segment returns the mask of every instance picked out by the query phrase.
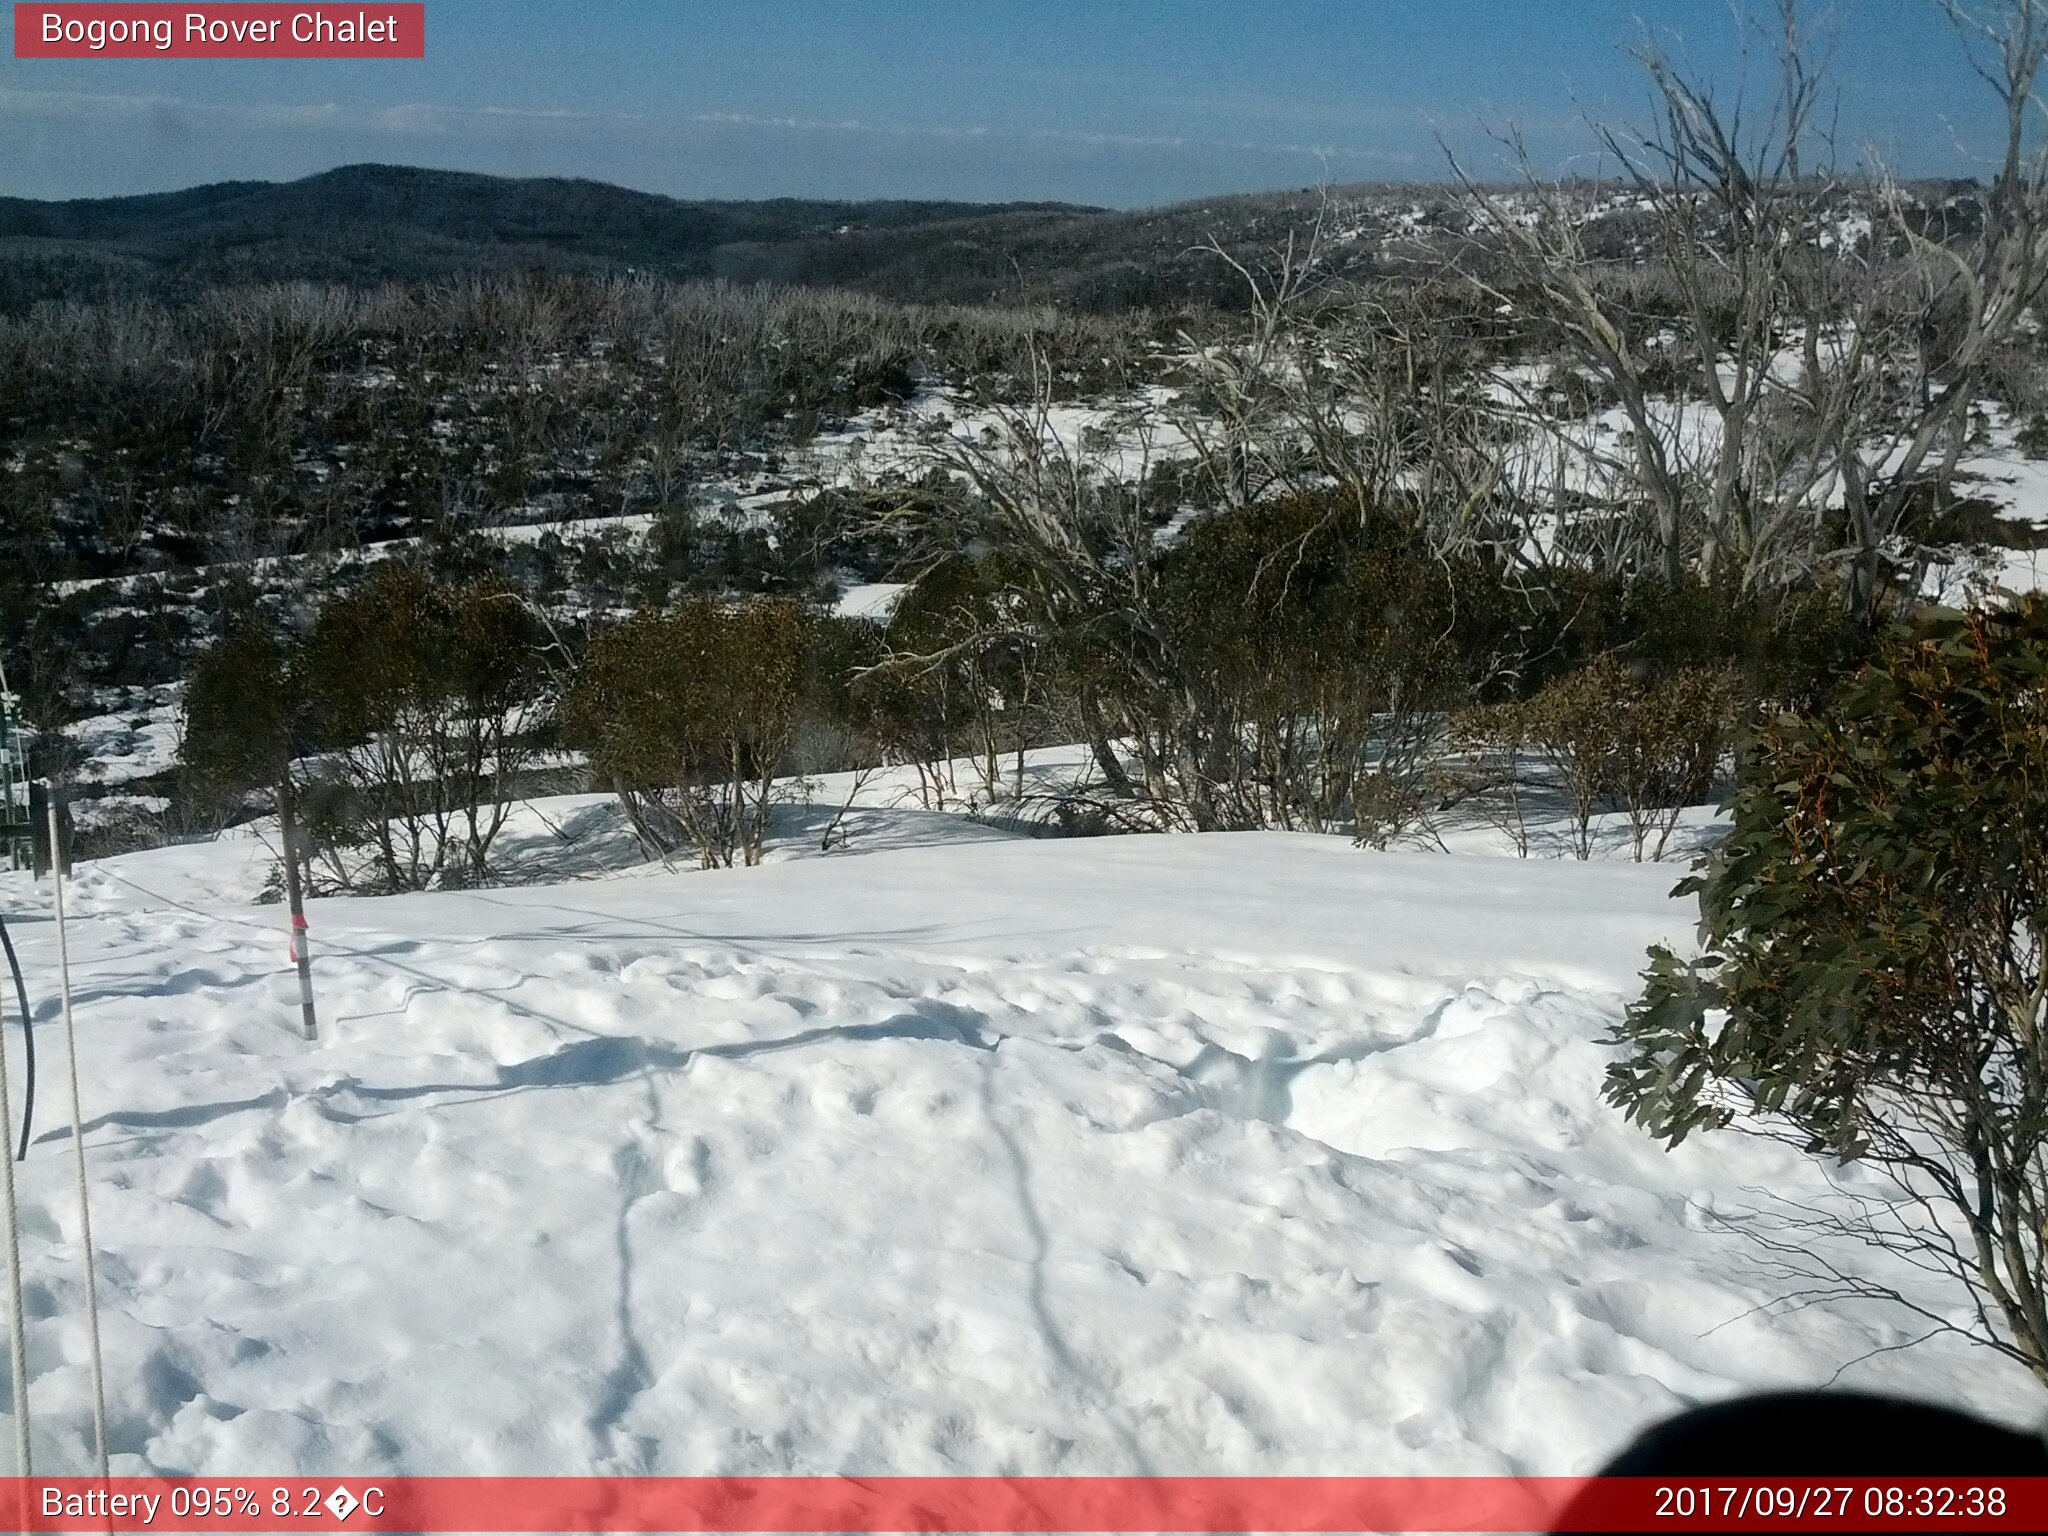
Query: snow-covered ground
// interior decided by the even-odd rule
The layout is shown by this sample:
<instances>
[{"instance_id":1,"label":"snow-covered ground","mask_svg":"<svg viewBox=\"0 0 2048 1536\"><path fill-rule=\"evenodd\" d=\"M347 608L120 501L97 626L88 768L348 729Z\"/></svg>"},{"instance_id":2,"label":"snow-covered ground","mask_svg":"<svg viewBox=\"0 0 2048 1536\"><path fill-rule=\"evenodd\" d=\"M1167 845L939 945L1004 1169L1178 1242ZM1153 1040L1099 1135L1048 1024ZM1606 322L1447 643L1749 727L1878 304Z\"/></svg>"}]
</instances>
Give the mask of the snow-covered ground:
<instances>
[{"instance_id":1,"label":"snow-covered ground","mask_svg":"<svg viewBox=\"0 0 2048 1536\"><path fill-rule=\"evenodd\" d=\"M834 429L816 434L792 459L803 463L816 483L844 487L895 474L915 477L931 465L936 441L998 443L1033 425L1029 411L976 404L950 388L924 387L904 404L863 411ZM1192 456L1194 447L1178 418L1187 408L1170 387L1152 383L1115 398L1051 404L1041 424L1045 442L1123 480L1136 480L1158 462Z\"/></svg>"},{"instance_id":2,"label":"snow-covered ground","mask_svg":"<svg viewBox=\"0 0 2048 1536\"><path fill-rule=\"evenodd\" d=\"M1844 1307L1769 1310L1783 1290L1755 1247L1713 1221L1776 1193L1824 1198L1816 1165L1773 1144L1708 1138L1667 1155L1599 1102L1603 1034L1633 988L1645 945L1690 933L1671 867L1359 851L1340 839L1281 835L1026 840L907 810L895 839L869 824L846 856L701 875L620 866L619 877L313 906L323 1040L300 1042L278 908L247 906L265 857L248 835L81 866L72 930L117 1472L1577 1472L1678 1403L1758 1386L1829 1381L1937 1395L2021 1423L2045 1406L2023 1373L1951 1342L1873 1355L1911 1335L1908 1320ZM49 890L5 874L0 890L38 1001L46 1084L22 1189L38 1466L87 1467L86 1355L67 1149L56 1121ZM1921 1275L1885 1273L1925 1302L1958 1303ZM553 806L556 826L595 815L588 801Z\"/></svg>"},{"instance_id":3,"label":"snow-covered ground","mask_svg":"<svg viewBox=\"0 0 2048 1536\"><path fill-rule=\"evenodd\" d=\"M898 582L858 583L846 589L841 595L836 606L837 615L846 618L866 618L886 625L908 584Z\"/></svg>"},{"instance_id":4,"label":"snow-covered ground","mask_svg":"<svg viewBox=\"0 0 2048 1536\"><path fill-rule=\"evenodd\" d=\"M117 785L162 773L175 765L180 738L181 683L146 688L106 690L101 703L116 706L73 723L65 732L83 764L83 780L92 785Z\"/></svg>"}]
</instances>

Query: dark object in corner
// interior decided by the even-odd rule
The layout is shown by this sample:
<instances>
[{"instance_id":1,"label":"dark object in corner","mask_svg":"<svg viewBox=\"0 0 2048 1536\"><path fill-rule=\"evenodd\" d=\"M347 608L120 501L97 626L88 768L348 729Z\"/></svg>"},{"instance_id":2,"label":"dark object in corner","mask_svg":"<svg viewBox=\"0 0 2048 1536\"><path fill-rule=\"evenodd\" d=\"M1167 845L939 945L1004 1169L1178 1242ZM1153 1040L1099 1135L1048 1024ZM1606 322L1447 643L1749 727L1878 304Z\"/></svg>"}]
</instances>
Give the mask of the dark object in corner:
<instances>
[{"instance_id":1,"label":"dark object in corner","mask_svg":"<svg viewBox=\"0 0 2048 1536\"><path fill-rule=\"evenodd\" d=\"M1817 1391L1764 1394L1691 1409L1645 1431L1601 1469L1602 1477L1809 1476L1896 1477L1909 1476L2048 1476L2048 1443L2039 1437L1997 1426L1960 1411L1919 1402L1858 1393ZM1574 1531L1577 1500L1559 1517L1558 1532Z\"/></svg>"}]
</instances>

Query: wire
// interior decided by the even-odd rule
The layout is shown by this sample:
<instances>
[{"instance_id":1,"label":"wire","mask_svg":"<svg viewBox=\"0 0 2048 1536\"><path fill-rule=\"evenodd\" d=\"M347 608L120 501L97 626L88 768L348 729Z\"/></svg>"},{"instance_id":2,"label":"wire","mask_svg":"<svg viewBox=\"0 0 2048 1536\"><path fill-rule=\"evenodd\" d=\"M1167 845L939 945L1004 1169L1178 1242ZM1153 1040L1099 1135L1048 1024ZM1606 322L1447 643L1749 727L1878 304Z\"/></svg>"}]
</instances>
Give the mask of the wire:
<instances>
[{"instance_id":1,"label":"wire","mask_svg":"<svg viewBox=\"0 0 2048 1536\"><path fill-rule=\"evenodd\" d=\"M32 1473L29 1402L15 1160L0 1155L0 1219L4 1219L6 1231L11 1383L17 1474L25 1480ZM11 1123L11 1095L5 1049L0 1047L0 1123ZM15 976L17 989L21 989L20 972L10 940L6 940L6 951ZM7 691L4 664L0 664L0 694ZM23 1007L26 1031L27 1023L25 991L18 991ZM5 922L0 922L0 939L6 938ZM23 1502L27 1499L24 1483Z\"/></svg>"},{"instance_id":2,"label":"wire","mask_svg":"<svg viewBox=\"0 0 2048 1536\"><path fill-rule=\"evenodd\" d=\"M20 965L5 922L4 915L0 915L0 948L4 950L12 975L17 1001L21 1012L24 1037L25 1076L23 1122L15 1161L24 1161L29 1147L33 1119L36 1083L36 1061L33 1031L33 1020L27 998Z\"/></svg>"},{"instance_id":3,"label":"wire","mask_svg":"<svg viewBox=\"0 0 2048 1536\"><path fill-rule=\"evenodd\" d=\"M0 1219L4 1219L6 1231L11 1378L17 1473L25 1479L32 1473L24 1308L22 1294L18 1210L14 1159L0 1156ZM11 1096L5 1050L0 1048L0 1116L11 1122Z\"/></svg>"},{"instance_id":4,"label":"wire","mask_svg":"<svg viewBox=\"0 0 2048 1536\"><path fill-rule=\"evenodd\" d=\"M0 917L0 947L4 949L13 977L17 997L23 1017L25 1064L25 1093L23 1126L16 1161L25 1160L30 1137L35 1091L35 1061L32 1022L19 963L5 924L4 917ZM11 695L5 672L4 660L0 660L0 695Z\"/></svg>"},{"instance_id":5,"label":"wire","mask_svg":"<svg viewBox=\"0 0 2048 1536\"><path fill-rule=\"evenodd\" d=\"M59 824L58 798L54 792L49 796L49 811L62 1010L69 1069L69 1082L77 1197L86 1282L91 1379L94 1393L94 1426L99 1474L103 1482L109 1475L105 1398L95 1257L91 1229L76 1041L69 970L64 893L66 878Z\"/></svg>"}]
</instances>

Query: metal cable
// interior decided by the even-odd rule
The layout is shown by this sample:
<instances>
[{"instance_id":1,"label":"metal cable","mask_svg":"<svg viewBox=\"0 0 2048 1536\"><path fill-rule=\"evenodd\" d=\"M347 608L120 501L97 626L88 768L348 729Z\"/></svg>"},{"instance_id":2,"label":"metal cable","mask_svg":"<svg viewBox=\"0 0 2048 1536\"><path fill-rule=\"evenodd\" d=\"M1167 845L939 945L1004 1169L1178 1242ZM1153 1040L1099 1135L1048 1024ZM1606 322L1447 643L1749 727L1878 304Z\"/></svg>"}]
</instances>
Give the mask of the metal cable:
<instances>
[{"instance_id":1,"label":"metal cable","mask_svg":"<svg viewBox=\"0 0 2048 1536\"><path fill-rule=\"evenodd\" d=\"M12 1399L17 1473L24 1479L32 1474L28 1388L18 1210L14 1159L0 1155L0 1216L6 1226L7 1280ZM0 1047L0 1113L11 1123L11 1095L5 1049Z\"/></svg>"},{"instance_id":2,"label":"metal cable","mask_svg":"<svg viewBox=\"0 0 2048 1536\"><path fill-rule=\"evenodd\" d=\"M36 1062L33 1032L33 1020L18 959L6 926L4 915L0 915L0 943L11 971L16 995L22 1018L25 1064L24 1109L16 1161L25 1160L30 1141L34 1109L36 1078Z\"/></svg>"}]
</instances>

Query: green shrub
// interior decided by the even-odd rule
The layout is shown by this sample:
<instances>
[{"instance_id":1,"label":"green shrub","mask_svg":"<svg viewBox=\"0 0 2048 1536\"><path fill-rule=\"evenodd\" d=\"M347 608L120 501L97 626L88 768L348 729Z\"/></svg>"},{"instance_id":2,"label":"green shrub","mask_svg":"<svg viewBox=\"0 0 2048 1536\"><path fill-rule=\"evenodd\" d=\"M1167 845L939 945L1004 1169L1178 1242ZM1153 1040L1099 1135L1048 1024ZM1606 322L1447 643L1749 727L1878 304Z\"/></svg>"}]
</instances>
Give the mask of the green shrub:
<instances>
[{"instance_id":1,"label":"green shrub","mask_svg":"<svg viewBox=\"0 0 2048 1536\"><path fill-rule=\"evenodd\" d=\"M272 624L253 616L235 625L193 664L184 687L180 763L189 788L206 797L235 800L252 791L272 789L281 782L293 756L294 686L288 676L287 646Z\"/></svg>"},{"instance_id":2,"label":"green shrub","mask_svg":"<svg viewBox=\"0 0 2048 1536\"><path fill-rule=\"evenodd\" d=\"M1178 724L1189 747L1181 753L1219 825L1327 830L1347 823L1361 838L1382 843L1403 831L1420 815L1448 711L1466 701L1493 642L1481 596L1489 582L1478 570L1437 560L1385 520L1371 528L1331 500L1307 497L1213 514L1194 523L1162 568L1161 610L1177 671L1170 687L1153 689L1157 714Z\"/></svg>"},{"instance_id":3,"label":"green shrub","mask_svg":"<svg viewBox=\"0 0 2048 1536\"><path fill-rule=\"evenodd\" d=\"M2048 603L2037 595L2012 611L1936 614L1889 638L1878 658L1823 706L1768 720L1744 753L1729 839L1681 889L1701 895L1703 955L1695 961L1654 950L1644 992L1617 1033L1630 1055L1612 1069L1607 1094L1654 1134L1674 1144L1696 1129L1737 1125L1790 1139L1816 1153L1888 1166L1946 1226L1874 1221L1859 1232L1953 1273L1973 1294L1975 1321L1955 1326L2019 1359L2048 1381L2048 974Z\"/></svg>"},{"instance_id":4,"label":"green shrub","mask_svg":"<svg viewBox=\"0 0 2048 1536\"><path fill-rule=\"evenodd\" d=\"M809 662L811 622L799 605L787 599L763 599L728 605L698 597L665 612L642 613L594 634L564 703L564 722L611 784L648 852L664 857L688 841L705 868L759 863L778 787L815 685Z\"/></svg>"},{"instance_id":5,"label":"green shrub","mask_svg":"<svg viewBox=\"0 0 2048 1536\"><path fill-rule=\"evenodd\" d=\"M1846 618L1840 593L1825 582L1770 594L1746 593L1729 584L1689 576L1675 584L1627 579L1596 572L1556 571L1526 590L1528 611L1521 649L1529 659L1518 679L1526 693L1607 653L1622 657L1645 676L1663 677L1683 668L1727 669L1735 675L1744 695L1745 714L1756 708L1804 707L1870 655L1873 639L1870 627Z\"/></svg>"},{"instance_id":6,"label":"green shrub","mask_svg":"<svg viewBox=\"0 0 2048 1536\"><path fill-rule=\"evenodd\" d=\"M2048 459L2048 417L2038 414L2029 417L2016 434L2015 443L2022 455L2030 460Z\"/></svg>"},{"instance_id":7,"label":"green shrub","mask_svg":"<svg viewBox=\"0 0 2048 1536\"><path fill-rule=\"evenodd\" d=\"M489 878L489 857L531 757L544 677L538 663L536 626L515 592L488 576L459 584L438 582L411 566L391 565L325 605L298 651L296 673L323 736L332 744L328 767L349 793L331 792L325 821L336 843L370 847L380 883L392 890L421 890L435 882L473 884Z\"/></svg>"},{"instance_id":8,"label":"green shrub","mask_svg":"<svg viewBox=\"0 0 2048 1536\"><path fill-rule=\"evenodd\" d=\"M1582 860L1592 857L1595 817L1610 810L1626 815L1634 858L1661 859L1683 810L1707 798L1740 719L1743 693L1730 669L1690 665L1661 676L1606 654L1553 679L1529 698L1473 706L1459 712L1451 722L1450 741L1467 756L1465 779L1483 814L1510 833L1522 854L1529 849L1530 784L1524 780L1533 760L1547 761L1566 813L1571 853Z\"/></svg>"}]
</instances>

